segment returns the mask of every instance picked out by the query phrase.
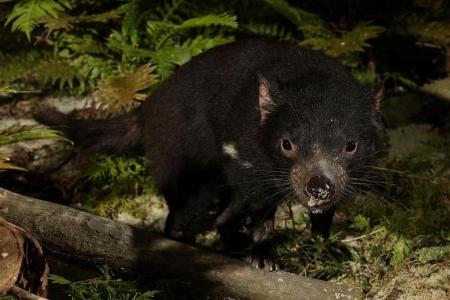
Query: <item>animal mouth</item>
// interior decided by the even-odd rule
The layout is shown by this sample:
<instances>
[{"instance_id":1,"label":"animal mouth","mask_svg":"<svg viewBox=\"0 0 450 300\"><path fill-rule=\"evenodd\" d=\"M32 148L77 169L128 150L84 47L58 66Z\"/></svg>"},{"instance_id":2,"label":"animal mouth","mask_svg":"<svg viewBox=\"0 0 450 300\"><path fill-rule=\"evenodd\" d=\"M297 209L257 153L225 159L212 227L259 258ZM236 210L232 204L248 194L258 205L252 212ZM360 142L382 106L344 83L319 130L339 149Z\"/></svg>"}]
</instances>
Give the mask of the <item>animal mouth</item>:
<instances>
[{"instance_id":1,"label":"animal mouth","mask_svg":"<svg viewBox=\"0 0 450 300\"><path fill-rule=\"evenodd\" d=\"M322 213L327 210L334 206L334 204L332 200L330 199L320 199L312 196L308 199L307 204L307 208L313 213Z\"/></svg>"}]
</instances>

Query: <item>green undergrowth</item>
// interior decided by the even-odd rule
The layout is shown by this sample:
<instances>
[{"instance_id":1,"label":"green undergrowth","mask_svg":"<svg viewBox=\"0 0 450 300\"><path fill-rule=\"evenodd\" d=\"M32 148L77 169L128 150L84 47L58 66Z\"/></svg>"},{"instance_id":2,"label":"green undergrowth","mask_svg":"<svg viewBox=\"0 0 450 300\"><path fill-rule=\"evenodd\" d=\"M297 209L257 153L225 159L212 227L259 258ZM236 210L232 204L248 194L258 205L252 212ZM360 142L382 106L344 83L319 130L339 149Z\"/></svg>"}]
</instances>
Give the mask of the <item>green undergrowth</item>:
<instances>
[{"instance_id":1,"label":"green undergrowth","mask_svg":"<svg viewBox=\"0 0 450 300\"><path fill-rule=\"evenodd\" d=\"M161 210L166 209L162 199L158 195L148 171L149 169L147 160L140 156L119 156L93 155L90 159L89 166L87 170L86 179L81 182L77 189L77 193L84 199L82 203L83 210L84 209L106 217L117 218L119 214L124 213L137 220L142 220L148 217L148 207L150 203ZM160 223L157 227L163 227Z\"/></svg>"},{"instance_id":2,"label":"green undergrowth","mask_svg":"<svg viewBox=\"0 0 450 300\"><path fill-rule=\"evenodd\" d=\"M72 281L60 276L53 274L49 276L50 283L54 285L62 286L66 292L67 296L71 299L76 300L145 300L153 299L158 292L159 291L143 291L137 282L127 281L121 279L113 275L113 273L106 267L100 268L101 276L96 278L78 281Z\"/></svg>"}]
</instances>

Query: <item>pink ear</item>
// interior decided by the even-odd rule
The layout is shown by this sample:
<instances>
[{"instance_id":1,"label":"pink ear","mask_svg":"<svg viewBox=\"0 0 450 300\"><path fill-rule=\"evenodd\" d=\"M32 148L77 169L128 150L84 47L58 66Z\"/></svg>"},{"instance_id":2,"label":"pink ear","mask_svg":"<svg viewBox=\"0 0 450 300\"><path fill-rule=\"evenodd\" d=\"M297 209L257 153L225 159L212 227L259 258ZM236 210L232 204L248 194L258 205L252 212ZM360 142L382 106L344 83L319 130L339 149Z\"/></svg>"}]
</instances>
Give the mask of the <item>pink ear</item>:
<instances>
[{"instance_id":1,"label":"pink ear","mask_svg":"<svg viewBox=\"0 0 450 300\"><path fill-rule=\"evenodd\" d=\"M270 94L270 85L268 81L268 80L261 76L259 76L259 106L261 117L261 122L264 122L267 117L274 109L276 105L275 105Z\"/></svg>"}]
</instances>

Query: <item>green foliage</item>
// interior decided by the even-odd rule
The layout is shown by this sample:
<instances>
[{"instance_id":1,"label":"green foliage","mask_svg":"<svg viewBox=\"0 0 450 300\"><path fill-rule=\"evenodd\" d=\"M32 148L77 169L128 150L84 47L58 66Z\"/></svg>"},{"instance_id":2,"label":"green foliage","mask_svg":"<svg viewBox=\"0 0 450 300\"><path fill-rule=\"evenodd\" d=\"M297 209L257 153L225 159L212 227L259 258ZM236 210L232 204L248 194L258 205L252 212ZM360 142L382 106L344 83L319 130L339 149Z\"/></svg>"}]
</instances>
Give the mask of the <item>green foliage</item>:
<instances>
[{"instance_id":1,"label":"green foliage","mask_svg":"<svg viewBox=\"0 0 450 300\"><path fill-rule=\"evenodd\" d=\"M367 231L370 227L370 218L368 218L360 214L359 214L354 217L353 222L349 227L350 228L355 229L361 231Z\"/></svg>"},{"instance_id":2,"label":"green foliage","mask_svg":"<svg viewBox=\"0 0 450 300\"><path fill-rule=\"evenodd\" d=\"M41 62L37 67L36 71L39 75L41 80L45 83L50 83L53 85L58 83L60 90L66 85L73 89L73 84L75 79L79 77L77 70L71 66L68 62L60 60L50 60Z\"/></svg>"},{"instance_id":3,"label":"green foliage","mask_svg":"<svg viewBox=\"0 0 450 300\"><path fill-rule=\"evenodd\" d=\"M293 32L289 31L278 24L274 23L275 24L253 23L241 25L244 29L244 30L256 35L271 38L280 41L295 43L296 40L294 36Z\"/></svg>"},{"instance_id":4,"label":"green foliage","mask_svg":"<svg viewBox=\"0 0 450 300\"><path fill-rule=\"evenodd\" d=\"M33 140L40 139L66 139L60 135L58 131L47 129L43 129L36 126L13 126L0 131L0 146L15 143Z\"/></svg>"},{"instance_id":5,"label":"green foliage","mask_svg":"<svg viewBox=\"0 0 450 300\"><path fill-rule=\"evenodd\" d=\"M0 61L2 62L0 65L0 84L6 84L15 81L19 79L23 79L27 77L32 76L32 71L42 58L42 53L35 51L28 51L26 52L20 52L13 54L5 54L0 52Z\"/></svg>"},{"instance_id":6,"label":"green foliage","mask_svg":"<svg viewBox=\"0 0 450 300\"><path fill-rule=\"evenodd\" d=\"M71 8L71 3L67 0L24 0L18 2L14 7L12 12L9 15L6 21L5 25L11 24L12 30L19 30L24 32L30 41L30 34L37 25L43 18L48 17L57 18L59 14L63 12L67 9Z\"/></svg>"},{"instance_id":7,"label":"green foliage","mask_svg":"<svg viewBox=\"0 0 450 300\"><path fill-rule=\"evenodd\" d=\"M54 130L46 129L39 128L35 126L12 126L7 128L0 131L0 147L11 144L21 142L40 139L64 139L58 132ZM10 158L10 153L4 149L0 149L0 171L6 169L25 170L9 162Z\"/></svg>"},{"instance_id":8,"label":"green foliage","mask_svg":"<svg viewBox=\"0 0 450 300\"><path fill-rule=\"evenodd\" d=\"M265 0L266 3L272 7L272 9L287 19L293 24L297 26L299 29L303 29L304 27L312 24L316 24L318 26L323 25L323 20L318 16L310 12L308 12L300 8L292 6L285 0Z\"/></svg>"},{"instance_id":9,"label":"green foliage","mask_svg":"<svg viewBox=\"0 0 450 300\"><path fill-rule=\"evenodd\" d=\"M418 261L422 263L426 263L433 262L441 260L445 258L450 259L450 245L446 245L448 246L440 246L428 247L420 249L416 255Z\"/></svg>"},{"instance_id":10,"label":"green foliage","mask_svg":"<svg viewBox=\"0 0 450 300\"><path fill-rule=\"evenodd\" d=\"M350 31L346 32L340 36L335 36L332 32L328 31L323 28L319 28L316 26L309 26L304 28L306 39L301 42L300 45L311 47L313 49L321 51L332 57L339 57L345 54L347 55L356 52L363 52L365 47L366 48L370 46L368 40L372 39L377 37L385 31L384 27L364 24L359 24Z\"/></svg>"},{"instance_id":11,"label":"green foliage","mask_svg":"<svg viewBox=\"0 0 450 300\"><path fill-rule=\"evenodd\" d=\"M419 40L424 42L435 43L442 46L448 46L450 43L450 21L431 21L426 18L417 16L416 14L406 18L406 23L407 31L417 36Z\"/></svg>"},{"instance_id":12,"label":"green foliage","mask_svg":"<svg viewBox=\"0 0 450 300\"><path fill-rule=\"evenodd\" d=\"M157 292L158 291L149 291L143 292L139 290L137 284L134 282L129 282L114 278L111 273L107 268L102 268L102 277L98 278L94 278L82 281L75 282L54 274L49 274L49 281L54 284L62 286L68 290L68 295L74 300L134 300L144 300L153 299Z\"/></svg>"},{"instance_id":13,"label":"green foliage","mask_svg":"<svg viewBox=\"0 0 450 300\"><path fill-rule=\"evenodd\" d=\"M277 246L277 254L284 267L289 271L316 278L327 280L340 276L348 271L345 265L345 261L351 259L351 254L345 246L339 242L339 235L333 235L328 239L316 236L312 236L308 234L300 235L291 234L288 230L285 234L286 242Z\"/></svg>"},{"instance_id":14,"label":"green foliage","mask_svg":"<svg viewBox=\"0 0 450 300\"><path fill-rule=\"evenodd\" d=\"M449 43L448 20L425 14L401 14L398 23L385 22L384 16L376 16L373 20L365 21L364 17L340 24L284 0L267 0L242 4L249 7L247 11L235 10L237 2L221 3L215 2L208 4L200 1L166 0L149 5L140 0L112 1L107 5L92 5L85 2L70 2L66 0L22 0L12 6L4 24L25 33L29 40L35 39L33 47L26 47L18 53L0 53L0 84L30 83L36 85L35 90L54 88L62 90L68 87L71 94L82 94L92 92L106 79L120 78L144 65L154 65L154 72L162 80L168 77L176 67L185 63L195 56L211 48L233 41L238 34L251 35L274 39L313 48L340 59L362 84L372 83L377 77L373 70L369 70L364 58L372 40L399 33L412 36L421 42L434 43L444 46ZM135 105L135 99L128 93L117 93L123 98L111 97L112 104L102 106L115 109L119 106L127 110ZM413 88L415 82L395 70L388 70L382 77L391 75L398 84ZM111 84L102 84L101 90L110 95L116 94ZM152 89L148 87L140 92L147 96ZM123 90L133 91L132 85L123 86Z\"/></svg>"},{"instance_id":15,"label":"green foliage","mask_svg":"<svg viewBox=\"0 0 450 300\"><path fill-rule=\"evenodd\" d=\"M92 185L97 186L107 185L112 188L115 194L119 194L121 195L133 193L137 195L144 192L154 191L151 179L148 177L147 161L142 157L109 156L105 155L93 155L91 161L90 167L87 172L88 180Z\"/></svg>"}]
</instances>

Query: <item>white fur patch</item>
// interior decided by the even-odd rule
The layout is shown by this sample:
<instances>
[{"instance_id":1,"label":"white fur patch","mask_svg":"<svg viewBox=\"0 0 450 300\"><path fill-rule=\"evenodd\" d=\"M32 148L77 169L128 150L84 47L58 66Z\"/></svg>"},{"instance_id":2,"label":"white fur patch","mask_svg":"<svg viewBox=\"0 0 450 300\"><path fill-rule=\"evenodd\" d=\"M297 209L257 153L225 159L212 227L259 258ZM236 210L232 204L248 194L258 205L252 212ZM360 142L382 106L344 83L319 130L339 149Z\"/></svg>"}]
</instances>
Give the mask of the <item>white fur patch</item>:
<instances>
[{"instance_id":1,"label":"white fur patch","mask_svg":"<svg viewBox=\"0 0 450 300\"><path fill-rule=\"evenodd\" d=\"M238 160L239 158L239 154L234 144L228 143L224 143L222 148L224 153L233 159Z\"/></svg>"}]
</instances>

